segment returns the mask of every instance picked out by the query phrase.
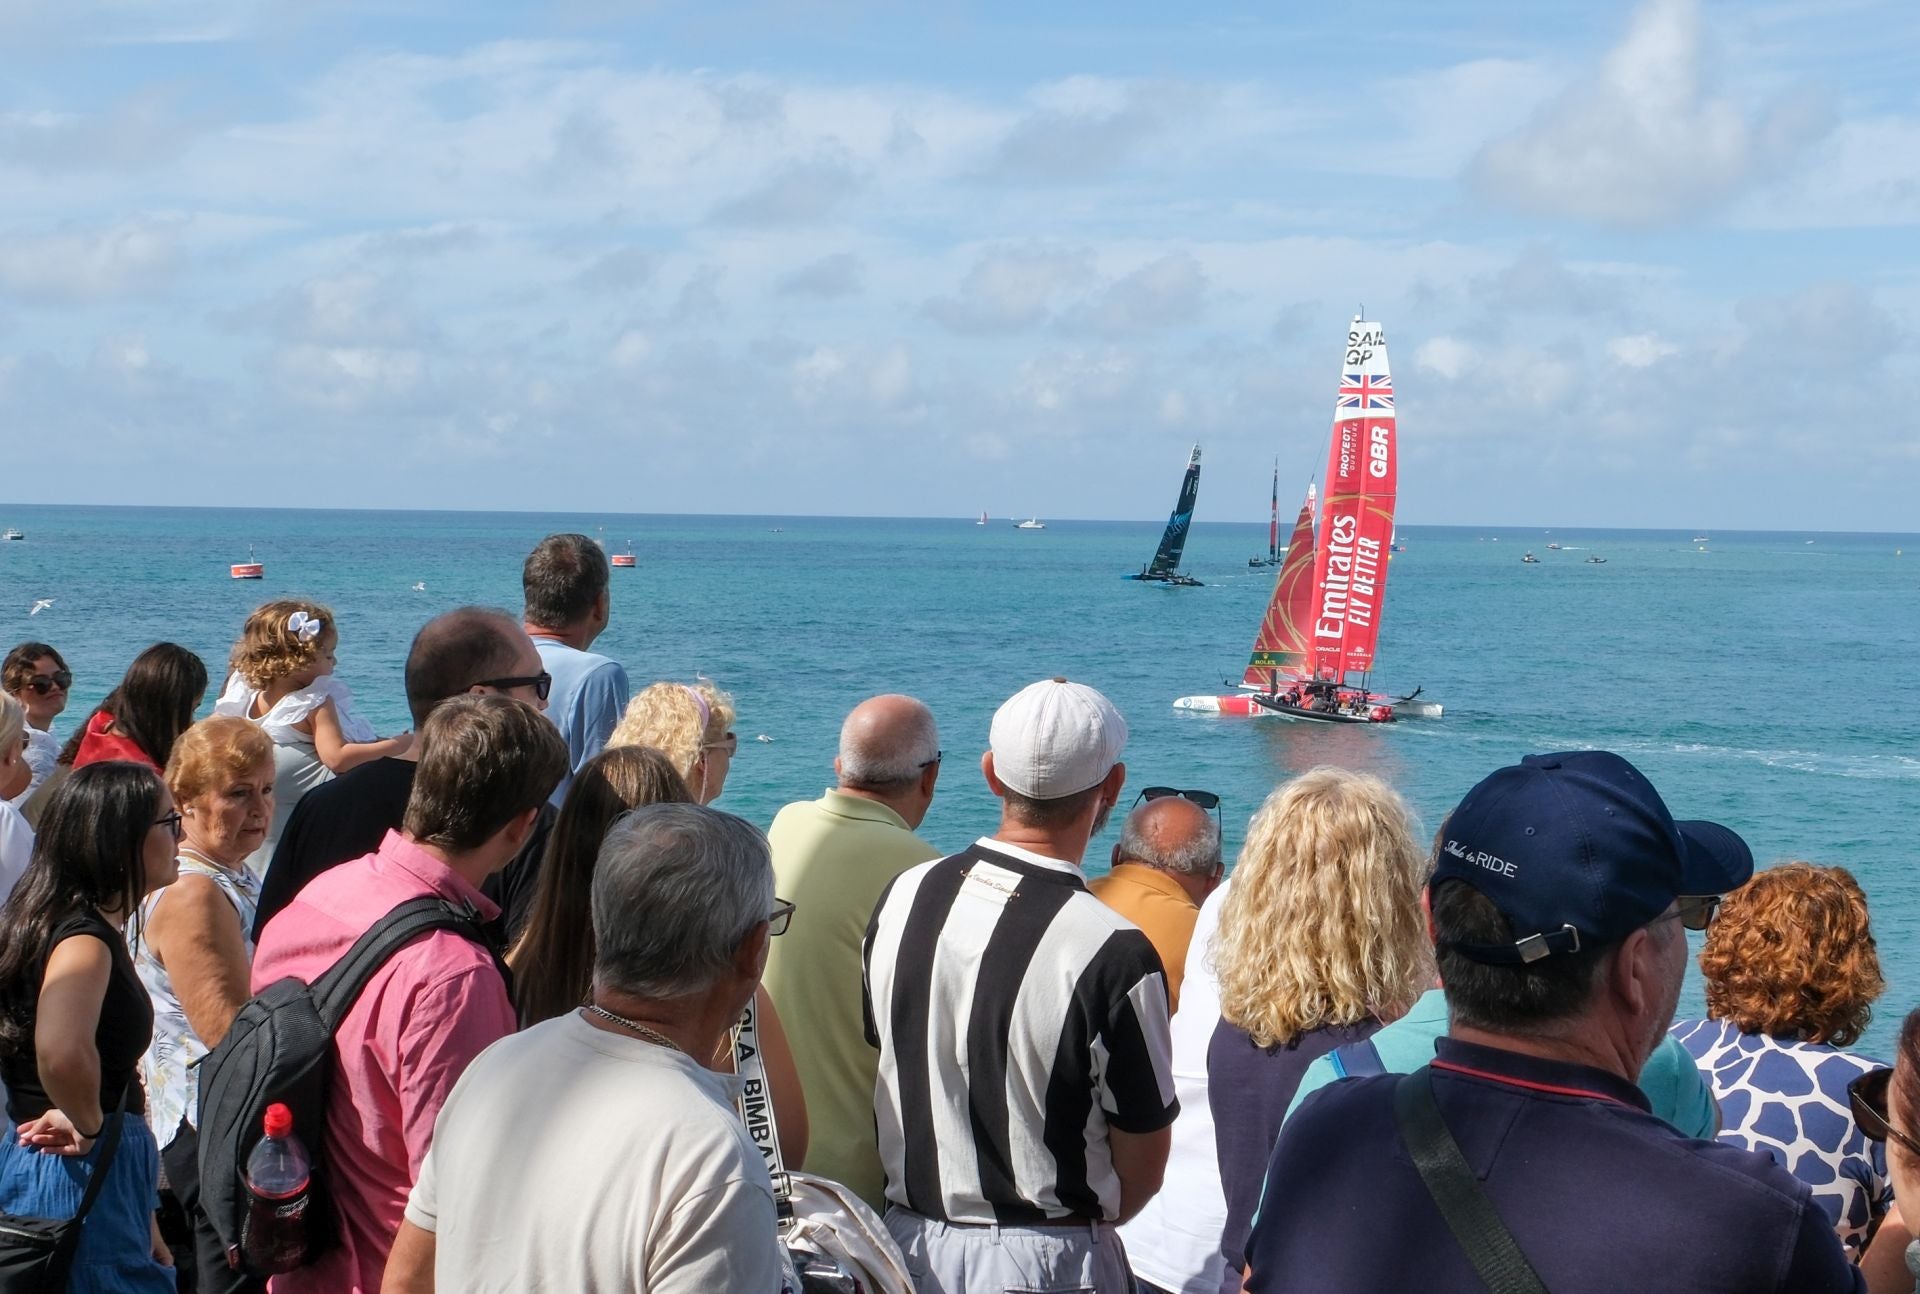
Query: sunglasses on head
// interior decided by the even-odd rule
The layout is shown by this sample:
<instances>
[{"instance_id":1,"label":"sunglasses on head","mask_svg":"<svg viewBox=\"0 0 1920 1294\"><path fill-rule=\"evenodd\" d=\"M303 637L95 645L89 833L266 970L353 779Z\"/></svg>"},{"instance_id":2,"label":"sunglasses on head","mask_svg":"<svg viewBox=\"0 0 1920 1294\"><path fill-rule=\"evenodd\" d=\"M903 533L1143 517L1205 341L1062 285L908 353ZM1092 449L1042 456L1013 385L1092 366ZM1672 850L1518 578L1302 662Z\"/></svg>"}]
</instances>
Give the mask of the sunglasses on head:
<instances>
[{"instance_id":1,"label":"sunglasses on head","mask_svg":"<svg viewBox=\"0 0 1920 1294\"><path fill-rule=\"evenodd\" d=\"M1142 800L1149 801L1170 797L1182 798L1206 810L1217 810L1220 803L1219 795L1210 791L1194 789L1181 789L1165 786L1149 786L1142 789L1136 797L1134 804L1138 805Z\"/></svg>"},{"instance_id":2,"label":"sunglasses on head","mask_svg":"<svg viewBox=\"0 0 1920 1294\"><path fill-rule=\"evenodd\" d=\"M1883 1068L1870 1071L1853 1080L1848 1086L1849 1105L1853 1117L1862 1134L1875 1142L1885 1142L1891 1137L1916 1156L1920 1156L1920 1145L1911 1137L1893 1126L1890 1121L1888 1099L1893 1070Z\"/></svg>"},{"instance_id":3,"label":"sunglasses on head","mask_svg":"<svg viewBox=\"0 0 1920 1294\"><path fill-rule=\"evenodd\" d=\"M59 669L50 675L33 674L25 680L25 687L39 695L44 695L55 689L66 691L70 689L73 679L71 672L65 669Z\"/></svg>"},{"instance_id":4,"label":"sunglasses on head","mask_svg":"<svg viewBox=\"0 0 1920 1294\"><path fill-rule=\"evenodd\" d=\"M540 700L544 702L548 699L552 685L552 676L545 670L537 675L508 677L477 681L473 686L491 688L503 692L523 687L532 687Z\"/></svg>"}]
</instances>

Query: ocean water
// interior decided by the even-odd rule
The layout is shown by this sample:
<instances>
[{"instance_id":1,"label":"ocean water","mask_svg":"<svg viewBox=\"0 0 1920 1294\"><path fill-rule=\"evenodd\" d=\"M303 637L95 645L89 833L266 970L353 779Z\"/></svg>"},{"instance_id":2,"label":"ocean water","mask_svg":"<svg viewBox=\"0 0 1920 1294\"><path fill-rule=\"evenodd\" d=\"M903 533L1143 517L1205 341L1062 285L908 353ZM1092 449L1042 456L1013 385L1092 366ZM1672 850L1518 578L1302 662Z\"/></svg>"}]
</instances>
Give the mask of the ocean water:
<instances>
[{"instance_id":1,"label":"ocean water","mask_svg":"<svg viewBox=\"0 0 1920 1294\"><path fill-rule=\"evenodd\" d=\"M853 702L880 691L910 691L935 708L946 754L939 794L922 833L950 849L992 829L997 813L977 768L993 708L1014 689L1057 673L1101 687L1129 720L1128 780L1218 791L1230 858L1258 802L1286 777L1323 762L1377 773L1402 790L1428 832L1476 779L1528 752L1589 747L1616 749L1645 770L1679 816L1715 818L1742 831L1763 863L1796 856L1849 866L1868 891L1889 986L1866 1045L1884 1055L1905 1008L1920 1003L1920 767L1920 535L1718 532L1696 545L1692 533L1406 527L1390 570L1376 685L1443 702L1444 719L1333 727L1188 714L1170 703L1239 676L1275 573L1244 564L1266 542L1264 525L1196 523L1186 564L1207 586L1177 590L1118 579L1151 556L1160 523L1050 522L1042 532L948 520L96 508L0 505L0 524L24 529L26 541L0 544L0 644L35 637L55 643L77 674L63 736L148 642L171 638L203 654L215 678L247 612L266 597L300 595L330 604L341 627L340 673L383 733L406 726L400 667L411 635L429 615L468 602L518 609L520 564L533 542L557 529L602 534L615 553L631 544L639 566L614 572L613 623L595 647L624 661L634 682L709 676L737 698L741 747L720 805L764 825L781 805L828 786L839 721ZM227 577L251 546L267 570L259 583ZM1118 824L1093 845L1090 870L1103 870ZM1681 1010L1700 1011L1696 976Z\"/></svg>"}]
</instances>

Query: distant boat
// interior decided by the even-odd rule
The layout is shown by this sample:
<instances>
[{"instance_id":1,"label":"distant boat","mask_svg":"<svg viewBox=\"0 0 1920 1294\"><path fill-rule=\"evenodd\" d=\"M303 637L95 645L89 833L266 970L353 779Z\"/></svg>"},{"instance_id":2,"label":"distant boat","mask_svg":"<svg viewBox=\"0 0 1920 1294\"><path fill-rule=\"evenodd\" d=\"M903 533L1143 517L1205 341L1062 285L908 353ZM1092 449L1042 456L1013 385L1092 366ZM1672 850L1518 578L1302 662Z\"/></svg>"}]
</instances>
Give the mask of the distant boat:
<instances>
[{"instance_id":1,"label":"distant boat","mask_svg":"<svg viewBox=\"0 0 1920 1294\"><path fill-rule=\"evenodd\" d=\"M987 512L983 510L975 524L979 526L985 526L989 524L989 518Z\"/></svg>"},{"instance_id":2,"label":"distant boat","mask_svg":"<svg viewBox=\"0 0 1920 1294\"><path fill-rule=\"evenodd\" d=\"M609 559L611 566L615 568L636 568L636 560L632 548L631 540L628 541L627 551L620 553L612 554Z\"/></svg>"},{"instance_id":3,"label":"distant boat","mask_svg":"<svg viewBox=\"0 0 1920 1294\"><path fill-rule=\"evenodd\" d=\"M1200 470L1201 448L1197 443L1192 448L1176 503L1151 562L1138 573L1124 576L1128 579L1178 586L1199 587L1201 582L1178 571L1196 503Z\"/></svg>"},{"instance_id":4,"label":"distant boat","mask_svg":"<svg viewBox=\"0 0 1920 1294\"><path fill-rule=\"evenodd\" d=\"M262 579L264 575L264 565L255 559L252 545L249 545L249 559L243 563L234 563L230 565L230 578L235 579Z\"/></svg>"},{"instance_id":5,"label":"distant boat","mask_svg":"<svg viewBox=\"0 0 1920 1294\"><path fill-rule=\"evenodd\" d=\"M9 527L0 533L0 541L23 541L25 537L24 533L20 529Z\"/></svg>"},{"instance_id":6,"label":"distant boat","mask_svg":"<svg viewBox=\"0 0 1920 1294\"><path fill-rule=\"evenodd\" d=\"M1559 551L1562 549L1562 545L1557 542L1553 542L1546 546L1548 551Z\"/></svg>"},{"instance_id":7,"label":"distant boat","mask_svg":"<svg viewBox=\"0 0 1920 1294\"><path fill-rule=\"evenodd\" d=\"M1274 467L1270 507L1269 548L1266 556L1256 556L1248 558L1248 567L1253 568L1277 566L1281 564L1284 551L1279 542L1279 464L1276 456Z\"/></svg>"},{"instance_id":8,"label":"distant boat","mask_svg":"<svg viewBox=\"0 0 1920 1294\"><path fill-rule=\"evenodd\" d=\"M1523 555L1521 561L1525 564L1538 564L1539 560L1530 550Z\"/></svg>"},{"instance_id":9,"label":"distant boat","mask_svg":"<svg viewBox=\"0 0 1920 1294\"><path fill-rule=\"evenodd\" d=\"M1703 535L1695 535L1691 541L1696 544L1704 544L1710 542L1708 537Z\"/></svg>"},{"instance_id":10,"label":"distant boat","mask_svg":"<svg viewBox=\"0 0 1920 1294\"><path fill-rule=\"evenodd\" d=\"M1589 564L1605 564L1607 560L1604 556L1593 555L1584 560Z\"/></svg>"},{"instance_id":11,"label":"distant boat","mask_svg":"<svg viewBox=\"0 0 1920 1294\"><path fill-rule=\"evenodd\" d=\"M1026 530L1041 530L1046 528L1044 524L1033 517L1027 520L1017 523L1015 528Z\"/></svg>"}]
</instances>

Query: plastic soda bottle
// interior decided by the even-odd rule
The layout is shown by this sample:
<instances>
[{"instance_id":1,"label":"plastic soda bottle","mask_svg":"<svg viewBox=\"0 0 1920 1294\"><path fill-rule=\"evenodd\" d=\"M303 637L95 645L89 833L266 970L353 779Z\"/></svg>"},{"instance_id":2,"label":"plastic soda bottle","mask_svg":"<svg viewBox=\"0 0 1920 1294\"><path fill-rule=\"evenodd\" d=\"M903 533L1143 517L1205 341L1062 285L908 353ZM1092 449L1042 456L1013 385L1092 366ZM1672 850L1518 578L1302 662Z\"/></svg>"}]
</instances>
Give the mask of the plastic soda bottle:
<instances>
[{"instance_id":1,"label":"plastic soda bottle","mask_svg":"<svg viewBox=\"0 0 1920 1294\"><path fill-rule=\"evenodd\" d=\"M274 1274L291 1271L303 1262L307 1249L307 1215L311 1169L311 1158L299 1138L293 1135L293 1114L285 1104L270 1104L263 1115L263 1137L249 1154L244 1175L250 1198L241 1247L246 1267L255 1273Z\"/></svg>"}]
</instances>

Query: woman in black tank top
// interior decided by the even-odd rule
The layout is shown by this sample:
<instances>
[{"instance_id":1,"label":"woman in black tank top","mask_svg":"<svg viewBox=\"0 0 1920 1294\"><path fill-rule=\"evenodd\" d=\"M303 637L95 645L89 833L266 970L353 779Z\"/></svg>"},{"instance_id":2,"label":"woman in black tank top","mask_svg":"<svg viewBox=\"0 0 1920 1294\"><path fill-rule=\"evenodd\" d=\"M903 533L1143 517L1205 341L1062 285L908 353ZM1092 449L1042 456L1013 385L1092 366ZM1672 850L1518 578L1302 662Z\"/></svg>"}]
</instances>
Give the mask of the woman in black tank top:
<instances>
[{"instance_id":1,"label":"woman in black tank top","mask_svg":"<svg viewBox=\"0 0 1920 1294\"><path fill-rule=\"evenodd\" d=\"M123 927L149 891L172 882L180 820L165 786L151 767L111 760L78 769L47 805L30 865L0 914L0 1075L7 1087L8 1118L19 1134L0 1137L0 1211L55 1219L75 1214L90 1173L99 1169L99 1140L113 1118L121 1121L120 1141L82 1235L69 1290L170 1294L174 1281L151 1217L157 1180L157 1147L146 1123L137 1067L152 1038L152 1010L129 955Z\"/></svg>"}]
</instances>

